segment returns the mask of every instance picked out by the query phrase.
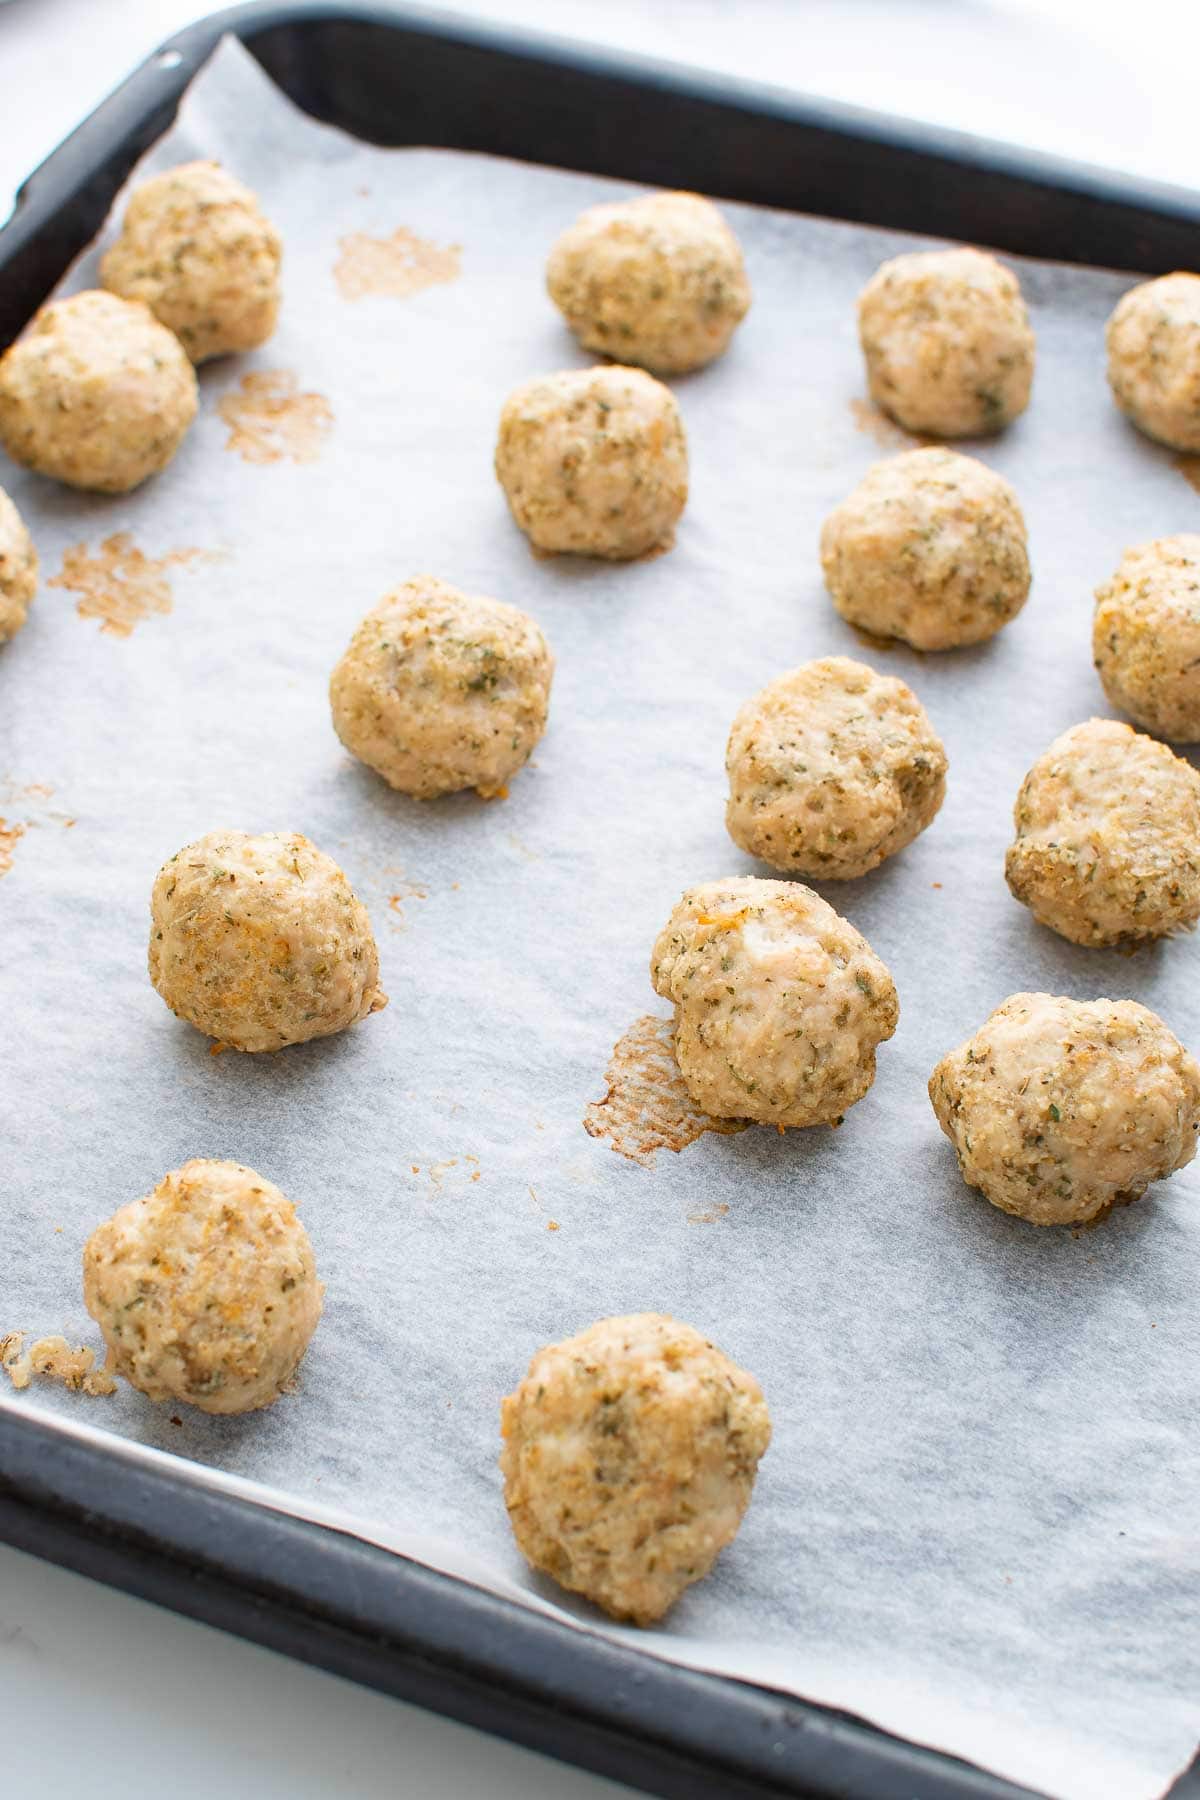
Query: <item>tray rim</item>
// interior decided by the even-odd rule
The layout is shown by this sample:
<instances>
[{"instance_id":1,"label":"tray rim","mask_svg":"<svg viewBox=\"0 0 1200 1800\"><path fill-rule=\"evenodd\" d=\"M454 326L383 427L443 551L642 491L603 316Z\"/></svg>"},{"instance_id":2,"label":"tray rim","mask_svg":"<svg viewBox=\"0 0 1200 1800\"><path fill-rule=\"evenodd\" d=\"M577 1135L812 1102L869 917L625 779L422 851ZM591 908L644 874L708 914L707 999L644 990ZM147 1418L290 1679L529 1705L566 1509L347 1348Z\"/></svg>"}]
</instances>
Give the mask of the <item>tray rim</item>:
<instances>
[{"instance_id":1,"label":"tray rim","mask_svg":"<svg viewBox=\"0 0 1200 1800\"><path fill-rule=\"evenodd\" d=\"M807 1796L843 1800L1011 1800L1030 1791L934 1749L892 1735L857 1717L730 1677L704 1674L560 1621L344 1531L285 1513L205 1481L206 1467L103 1430L26 1412L19 1401L0 1394L0 1541L188 1616L551 1755L665 1796ZM133 159L168 128L187 85L226 32L241 38L303 22L348 21L400 28L452 49L468 47L623 82L1002 176L1052 192L1200 226L1200 192L706 70L450 13L352 0L254 0L197 19L163 41L20 184L11 216L0 227L0 271L95 174L90 159L119 132L142 131Z\"/></svg>"}]
</instances>

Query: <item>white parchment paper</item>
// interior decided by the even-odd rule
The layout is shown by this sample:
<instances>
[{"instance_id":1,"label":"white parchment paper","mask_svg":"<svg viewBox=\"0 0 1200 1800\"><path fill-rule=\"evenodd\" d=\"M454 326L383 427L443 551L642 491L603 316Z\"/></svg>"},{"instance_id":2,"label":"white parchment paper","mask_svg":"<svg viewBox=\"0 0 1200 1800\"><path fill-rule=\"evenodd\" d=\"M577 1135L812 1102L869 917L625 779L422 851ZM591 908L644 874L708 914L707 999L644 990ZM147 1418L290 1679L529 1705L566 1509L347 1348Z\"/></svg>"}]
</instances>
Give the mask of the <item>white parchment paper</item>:
<instances>
[{"instance_id":1,"label":"white parchment paper","mask_svg":"<svg viewBox=\"0 0 1200 1800\"><path fill-rule=\"evenodd\" d=\"M27 628L0 657L0 814L25 826L0 887L0 1153L5 1199L0 1325L96 1340L80 1299L79 1252L93 1225L191 1155L235 1157L277 1181L302 1209L329 1296L297 1393L265 1414L226 1420L152 1406L130 1390L94 1403L45 1384L5 1403L89 1424L268 1486L272 1505L332 1513L433 1564L659 1654L829 1702L1070 1800L1154 1795L1189 1758L1200 1728L1197 1328L1200 1232L1196 1166L1090 1234L1038 1231L999 1214L962 1185L924 1094L931 1065L1014 989L1138 997L1197 1045L1200 948L1182 940L1125 957L1074 948L1035 926L1002 881L1011 803L1026 767L1060 729L1106 707L1090 665L1091 592L1130 542L1200 525L1200 501L1171 462L1118 419L1103 384L1102 326L1124 279L1033 263L1021 268L1040 344L1033 409L981 455L1016 483L1031 527L1036 589L1023 615L988 647L936 657L865 650L824 598L815 549L821 519L881 452L854 420L861 383L852 300L899 236L731 206L756 289L752 314L724 362L677 385L692 450L693 494L672 553L628 568L535 560L510 522L490 464L502 397L527 376L584 362L541 290L547 246L582 206L626 191L603 181L455 153L372 150L305 120L227 43L145 167L216 155L256 186L287 240L286 303L277 338L253 360L205 368L201 417L168 473L122 500L89 498L4 468L51 577L69 547L126 530L150 557L192 546L221 556L173 568L174 609L118 639L77 615L74 595L43 585ZM932 830L865 881L825 889L893 969L903 1014L872 1091L838 1131L708 1137L646 1169L582 1130L614 1042L641 1013L665 1010L647 983L651 941L686 884L750 867L723 832L723 742L738 704L797 661L836 651L863 656L913 683L949 748L950 794ZM497 1474L497 1406L536 1348L603 1315L666 1310L702 1328L763 1381L776 1431L742 1535L659 1631L617 1631L529 1575L511 1543ZM159 863L196 834L224 826L302 830L341 861L373 914L391 1006L347 1035L264 1058L221 1054L166 1011L144 974L149 889ZM328 722L326 678L358 618L391 585L423 569L530 609L559 656L549 733L506 801L407 802L343 754ZM331 404L335 423L318 461L254 466L229 453L217 403L249 367L288 370ZM332 275L340 236L397 229L462 250L462 278L406 298L343 299Z\"/></svg>"}]
</instances>

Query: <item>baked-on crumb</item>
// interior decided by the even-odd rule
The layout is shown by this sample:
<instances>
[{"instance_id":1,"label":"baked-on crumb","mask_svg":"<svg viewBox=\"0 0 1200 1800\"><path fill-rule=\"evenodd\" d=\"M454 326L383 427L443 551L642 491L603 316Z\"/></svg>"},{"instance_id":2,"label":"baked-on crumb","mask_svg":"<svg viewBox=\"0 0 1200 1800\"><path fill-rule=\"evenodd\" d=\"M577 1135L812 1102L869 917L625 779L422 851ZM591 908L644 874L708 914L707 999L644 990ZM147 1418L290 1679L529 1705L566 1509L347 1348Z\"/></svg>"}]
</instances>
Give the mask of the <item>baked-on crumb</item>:
<instances>
[{"instance_id":1,"label":"baked-on crumb","mask_svg":"<svg viewBox=\"0 0 1200 1800\"><path fill-rule=\"evenodd\" d=\"M85 1346L71 1347L65 1338L57 1335L40 1339L31 1344L27 1350L23 1348L25 1333L17 1331L0 1337L0 1367L9 1377L15 1390L28 1388L34 1375L60 1382L70 1391L81 1391L91 1397L107 1396L117 1390L110 1371L115 1366L111 1354L102 1367L96 1368L95 1351Z\"/></svg>"},{"instance_id":2,"label":"baked-on crumb","mask_svg":"<svg viewBox=\"0 0 1200 1800\"><path fill-rule=\"evenodd\" d=\"M29 533L15 505L5 491L0 487L0 645L12 638L24 624L37 587L38 559Z\"/></svg>"},{"instance_id":3,"label":"baked-on crumb","mask_svg":"<svg viewBox=\"0 0 1200 1800\"><path fill-rule=\"evenodd\" d=\"M330 680L330 699L335 730L345 747L398 790L425 799L472 787L485 797L497 797L527 760L545 730L554 660L541 630L528 614L495 599L467 595L433 576L419 576L389 593L361 622Z\"/></svg>"},{"instance_id":4,"label":"baked-on crumb","mask_svg":"<svg viewBox=\"0 0 1200 1800\"><path fill-rule=\"evenodd\" d=\"M1158 1016L1134 1001L1086 1000L1023 992L1007 999L968 1041L942 1059L930 1078L928 1093L942 1129L953 1143L964 1180L999 1208L1039 1225L1083 1223L1139 1198L1151 1182L1170 1175L1193 1160L1200 1123L1200 1068Z\"/></svg>"},{"instance_id":5,"label":"baked-on crumb","mask_svg":"<svg viewBox=\"0 0 1200 1800\"><path fill-rule=\"evenodd\" d=\"M280 304L281 239L264 214L254 193L213 161L197 161L172 168L139 184L129 200L120 237L101 259L100 276L103 287L125 298L144 302L161 322L177 335L194 364L224 354L253 350L268 340L274 331Z\"/></svg>"},{"instance_id":6,"label":"baked-on crumb","mask_svg":"<svg viewBox=\"0 0 1200 1800\"><path fill-rule=\"evenodd\" d=\"M892 1037L900 1011L891 974L859 933L828 904L800 883L736 877L700 885L685 892L653 948L650 976L656 992L675 1003L679 1067L693 1099L704 1112L719 1118L745 1118L782 1127L837 1123L873 1084L878 1043Z\"/></svg>"},{"instance_id":7,"label":"baked-on crumb","mask_svg":"<svg viewBox=\"0 0 1200 1800\"><path fill-rule=\"evenodd\" d=\"M905 254L884 262L863 290L858 302L858 322L871 396L880 407L911 432L949 438L990 434L1004 427L1027 407L1034 369L1035 341L1017 278L993 257L972 248Z\"/></svg>"},{"instance_id":8,"label":"baked-on crumb","mask_svg":"<svg viewBox=\"0 0 1200 1800\"><path fill-rule=\"evenodd\" d=\"M752 298L739 243L717 208L708 200L688 192L665 192L587 209L554 243L547 266L547 291L584 347L659 374L681 374L701 367L724 353Z\"/></svg>"},{"instance_id":9,"label":"baked-on crumb","mask_svg":"<svg viewBox=\"0 0 1200 1800\"><path fill-rule=\"evenodd\" d=\"M1122 297L1110 317L1106 331L1109 383L1116 405L1148 436L1182 452L1200 451L1200 274L1177 272L1135 286Z\"/></svg>"},{"instance_id":10,"label":"baked-on crumb","mask_svg":"<svg viewBox=\"0 0 1200 1800\"><path fill-rule=\"evenodd\" d=\"M309 1239L289 1199L252 1169L224 1160L194 1159L162 1178L151 1194L122 1207L90 1236L83 1257L84 1300L110 1348L112 1368L153 1401L181 1400L209 1413L241 1413L272 1405L293 1377L321 1315L323 1294Z\"/></svg>"},{"instance_id":11,"label":"baked-on crumb","mask_svg":"<svg viewBox=\"0 0 1200 1800\"><path fill-rule=\"evenodd\" d=\"M367 912L338 866L300 834L217 831L179 850L160 870L152 889L149 970L152 983L172 1011L226 1046L249 1052L270 1051L340 1031L387 1005L380 988L378 955Z\"/></svg>"},{"instance_id":12,"label":"baked-on crumb","mask_svg":"<svg viewBox=\"0 0 1200 1800\"><path fill-rule=\"evenodd\" d=\"M759 1461L770 1443L770 1418L758 1383L693 1328L656 1313L602 1320L575 1337L537 1351L522 1382L501 1404L505 1500L516 1542L529 1562L571 1591L584 1595L616 1619L648 1626L664 1615L689 1585L703 1577L736 1534L750 1500Z\"/></svg>"},{"instance_id":13,"label":"baked-on crumb","mask_svg":"<svg viewBox=\"0 0 1200 1800\"><path fill-rule=\"evenodd\" d=\"M1097 604L1093 625L1093 659L1108 701L1146 728L1176 742L1200 742L1200 534L1178 534L1128 549L1113 577L1095 591Z\"/></svg>"},{"instance_id":14,"label":"baked-on crumb","mask_svg":"<svg viewBox=\"0 0 1200 1800\"><path fill-rule=\"evenodd\" d=\"M675 399L665 386L640 369L614 366L556 374L528 382L509 395L502 412L494 465L515 521L537 550L547 553L571 553L624 561L668 545L688 497L688 455L683 425Z\"/></svg>"},{"instance_id":15,"label":"baked-on crumb","mask_svg":"<svg viewBox=\"0 0 1200 1800\"><path fill-rule=\"evenodd\" d=\"M144 305L93 289L43 306L28 329L0 359L0 441L14 461L76 488L124 494L167 466L175 454L197 411L198 391L193 367L175 335L158 322Z\"/></svg>"},{"instance_id":16,"label":"baked-on crumb","mask_svg":"<svg viewBox=\"0 0 1200 1800\"><path fill-rule=\"evenodd\" d=\"M780 870L825 879L860 877L912 841L936 817L945 793L946 755L919 700L903 682L850 659L835 656L807 663L770 683L742 707L734 720L725 756L730 789L725 822L736 845Z\"/></svg>"},{"instance_id":17,"label":"baked-on crumb","mask_svg":"<svg viewBox=\"0 0 1200 1800\"><path fill-rule=\"evenodd\" d=\"M1092 719L1061 734L1027 773L1014 808L1016 836L1006 855L1006 881L1015 897L1030 908L1035 918L1074 943L1096 947L1159 937L1192 928L1200 916L1200 774L1162 744L1114 720Z\"/></svg>"},{"instance_id":18,"label":"baked-on crumb","mask_svg":"<svg viewBox=\"0 0 1200 1800\"><path fill-rule=\"evenodd\" d=\"M912 450L873 465L856 489L830 513L821 531L820 552L825 581L837 611L849 622L878 637L900 639L923 651L937 651L987 640L1017 615L1029 595L1031 579L1025 522L1016 495L1008 482L978 460L936 446Z\"/></svg>"}]
</instances>

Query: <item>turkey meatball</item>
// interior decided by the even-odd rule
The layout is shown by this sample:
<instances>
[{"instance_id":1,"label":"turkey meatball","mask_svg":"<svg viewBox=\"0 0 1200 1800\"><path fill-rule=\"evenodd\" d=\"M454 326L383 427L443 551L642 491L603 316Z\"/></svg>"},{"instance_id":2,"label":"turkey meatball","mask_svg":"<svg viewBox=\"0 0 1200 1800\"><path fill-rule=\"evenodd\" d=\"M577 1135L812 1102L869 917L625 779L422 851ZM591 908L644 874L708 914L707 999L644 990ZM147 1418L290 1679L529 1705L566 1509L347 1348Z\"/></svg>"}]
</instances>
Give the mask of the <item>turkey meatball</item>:
<instances>
[{"instance_id":1,"label":"turkey meatball","mask_svg":"<svg viewBox=\"0 0 1200 1800\"><path fill-rule=\"evenodd\" d=\"M37 587L38 559L28 531L16 507L4 490L0 488L0 645L9 640L22 628Z\"/></svg>"},{"instance_id":2,"label":"turkey meatball","mask_svg":"<svg viewBox=\"0 0 1200 1800\"><path fill-rule=\"evenodd\" d=\"M1179 742L1200 742L1200 534L1182 534L1157 540L1128 550L1113 578L1095 592L1097 604L1093 625L1093 658L1108 701L1149 730Z\"/></svg>"},{"instance_id":3,"label":"turkey meatball","mask_svg":"<svg viewBox=\"0 0 1200 1800\"><path fill-rule=\"evenodd\" d=\"M312 1246L291 1202L275 1186L251 1169L226 1161L195 1159L165 1176L151 1194L122 1207L92 1234L83 1253L84 1299L110 1350L109 1366L153 1401L184 1401L208 1413L235 1414L266 1407L278 1399L300 1363L321 1314L323 1287L317 1278Z\"/></svg>"},{"instance_id":4,"label":"turkey meatball","mask_svg":"<svg viewBox=\"0 0 1200 1800\"><path fill-rule=\"evenodd\" d=\"M239 1051L264 1052L336 1033L387 1005L380 988L378 956L367 912L338 866L300 834L217 831L183 848L160 869L151 895L150 980L171 1010L200 1030Z\"/></svg>"},{"instance_id":5,"label":"turkey meatball","mask_svg":"<svg viewBox=\"0 0 1200 1800\"><path fill-rule=\"evenodd\" d=\"M1035 341L1017 278L993 257L972 248L909 253L884 262L863 290L858 303L859 331L871 395L876 404L910 432L952 438L995 433L1026 409L1034 371Z\"/></svg>"},{"instance_id":6,"label":"turkey meatball","mask_svg":"<svg viewBox=\"0 0 1200 1800\"><path fill-rule=\"evenodd\" d=\"M517 1545L530 1563L573 1592L581 1593L615 1618L649 1626L665 1614L689 1585L703 1577L739 1529L772 1428L759 1384L695 1330L660 1314L604 1319L573 1338L537 1351L520 1386L501 1403L502 1468L506 1503Z\"/></svg>"},{"instance_id":7,"label":"turkey meatball","mask_svg":"<svg viewBox=\"0 0 1200 1800\"><path fill-rule=\"evenodd\" d=\"M733 722L725 758L730 787L725 822L736 845L780 870L827 879L849 879L863 875L913 840L934 818L945 794L945 751L916 695L900 680L878 674L860 662L836 657L811 662L774 680L744 705Z\"/></svg>"},{"instance_id":8,"label":"turkey meatball","mask_svg":"<svg viewBox=\"0 0 1200 1800\"><path fill-rule=\"evenodd\" d=\"M420 576L391 592L363 619L331 678L330 695L335 730L345 747L397 789L423 799L473 787L486 798L502 793L508 780L524 765L545 729L554 661L545 639L532 617L493 598L472 597L430 576Z\"/></svg>"},{"instance_id":9,"label":"turkey meatball","mask_svg":"<svg viewBox=\"0 0 1200 1800\"><path fill-rule=\"evenodd\" d=\"M142 301L180 340L194 364L227 353L250 351L268 341L275 328L280 302L281 241L252 191L214 162L198 161L175 167L140 184L130 197L120 237L101 260L100 275L104 288L129 300Z\"/></svg>"},{"instance_id":10,"label":"turkey meatball","mask_svg":"<svg viewBox=\"0 0 1200 1800\"><path fill-rule=\"evenodd\" d=\"M874 1082L877 1044L893 1035L900 1010L892 977L863 937L828 904L802 884L737 876L696 886L684 894L654 946L650 973L655 990L676 1005L676 1059L690 1095L702 1110L718 1118L742 1118L784 1127L837 1123Z\"/></svg>"},{"instance_id":11,"label":"turkey meatball","mask_svg":"<svg viewBox=\"0 0 1200 1800\"><path fill-rule=\"evenodd\" d=\"M1000 1209L1042 1226L1082 1223L1139 1198L1151 1182L1170 1175L1193 1160L1200 1123L1200 1068L1158 1016L1137 1002L1100 999L1084 1002L1038 992L1012 995L968 1041L942 1059L929 1080L930 1099L942 1129L953 1144L964 1180Z\"/></svg>"},{"instance_id":12,"label":"turkey meatball","mask_svg":"<svg viewBox=\"0 0 1200 1800\"><path fill-rule=\"evenodd\" d=\"M547 267L547 291L585 348L666 375L687 373L722 355L750 305L750 290L738 241L714 204L696 194L671 191L587 209L554 244Z\"/></svg>"},{"instance_id":13,"label":"turkey meatball","mask_svg":"<svg viewBox=\"0 0 1200 1800\"><path fill-rule=\"evenodd\" d=\"M1014 810L1017 837L1006 853L1006 877L1011 891L1041 922L1076 944L1099 946L1159 937L1193 927L1200 915L1200 775L1165 746L1117 721L1093 719L1064 732L1032 767L1022 786Z\"/></svg>"},{"instance_id":14,"label":"turkey meatball","mask_svg":"<svg viewBox=\"0 0 1200 1800\"><path fill-rule=\"evenodd\" d=\"M1200 276L1179 271L1136 286L1122 297L1107 324L1108 380L1116 404L1147 436L1183 452L1200 452Z\"/></svg>"},{"instance_id":15,"label":"turkey meatball","mask_svg":"<svg viewBox=\"0 0 1200 1800\"><path fill-rule=\"evenodd\" d=\"M74 487L108 493L125 493L168 466L198 410L195 372L177 338L142 305L96 289L50 303L39 312L28 331L0 359L0 441L14 461Z\"/></svg>"},{"instance_id":16,"label":"turkey meatball","mask_svg":"<svg viewBox=\"0 0 1200 1800\"><path fill-rule=\"evenodd\" d=\"M921 651L942 650L987 640L1023 608L1031 583L1025 522L1015 494L1008 482L975 459L936 447L910 451L873 465L857 488L828 517L821 532L820 555L827 586L837 611L852 624L880 638L899 638Z\"/></svg>"},{"instance_id":17,"label":"turkey meatball","mask_svg":"<svg viewBox=\"0 0 1200 1800\"><path fill-rule=\"evenodd\" d=\"M536 550L546 553L572 553L614 560L628 560L669 545L688 496L688 463L686 439L678 408L669 390L642 370L616 366L556 374L529 382L511 394L503 409L494 464L514 519Z\"/></svg>"}]
</instances>

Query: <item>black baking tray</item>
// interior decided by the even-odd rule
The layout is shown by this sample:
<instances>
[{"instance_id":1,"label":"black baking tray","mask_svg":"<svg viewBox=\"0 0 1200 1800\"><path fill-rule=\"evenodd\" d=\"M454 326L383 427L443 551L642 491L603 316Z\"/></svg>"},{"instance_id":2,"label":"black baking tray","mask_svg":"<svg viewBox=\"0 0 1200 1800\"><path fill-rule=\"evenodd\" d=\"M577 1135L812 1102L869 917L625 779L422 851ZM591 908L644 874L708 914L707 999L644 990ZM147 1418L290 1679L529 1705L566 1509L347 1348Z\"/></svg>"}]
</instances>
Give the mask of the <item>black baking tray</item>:
<instances>
[{"instance_id":1,"label":"black baking tray","mask_svg":"<svg viewBox=\"0 0 1200 1800\"><path fill-rule=\"evenodd\" d=\"M0 348L15 336L100 226L135 161L171 124L184 89L224 32L233 32L305 112L377 144L457 147L881 226L979 242L1016 253L1153 274L1200 265L1200 196L741 82L402 7L327 4L247 6L216 14L183 30L138 68L23 185L13 217L0 231ZM0 1406L0 1540L301 1659L665 1797L811 1796L813 1800L1000 1800L1025 1792L962 1763L887 1735L851 1717L731 1680L693 1673L579 1631L339 1532L277 1513L207 1484L199 1472ZM1200 1797L1196 1763L1172 1793Z\"/></svg>"}]
</instances>

